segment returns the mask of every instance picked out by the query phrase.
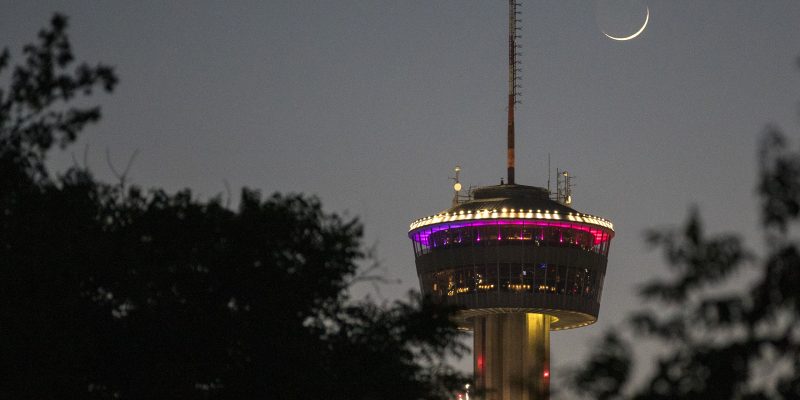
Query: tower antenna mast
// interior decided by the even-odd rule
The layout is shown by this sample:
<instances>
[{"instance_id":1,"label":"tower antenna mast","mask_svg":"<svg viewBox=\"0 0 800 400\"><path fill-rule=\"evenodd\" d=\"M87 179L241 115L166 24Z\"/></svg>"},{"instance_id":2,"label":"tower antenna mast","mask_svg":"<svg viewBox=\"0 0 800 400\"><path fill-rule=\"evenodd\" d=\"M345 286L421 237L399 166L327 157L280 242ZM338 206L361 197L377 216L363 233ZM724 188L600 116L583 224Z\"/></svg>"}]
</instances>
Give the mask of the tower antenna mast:
<instances>
[{"instance_id":1,"label":"tower antenna mast","mask_svg":"<svg viewBox=\"0 0 800 400\"><path fill-rule=\"evenodd\" d=\"M508 184L515 184L515 128L514 124L515 120L514 109L517 102L517 90L520 86L518 82L519 78L517 74L521 71L516 57L520 55L517 51L518 47L515 40L520 37L517 24L519 21L517 8L520 4L515 0L509 0L509 25L508 42L509 46L508 53L509 82L508 103L507 147L507 175Z\"/></svg>"}]
</instances>

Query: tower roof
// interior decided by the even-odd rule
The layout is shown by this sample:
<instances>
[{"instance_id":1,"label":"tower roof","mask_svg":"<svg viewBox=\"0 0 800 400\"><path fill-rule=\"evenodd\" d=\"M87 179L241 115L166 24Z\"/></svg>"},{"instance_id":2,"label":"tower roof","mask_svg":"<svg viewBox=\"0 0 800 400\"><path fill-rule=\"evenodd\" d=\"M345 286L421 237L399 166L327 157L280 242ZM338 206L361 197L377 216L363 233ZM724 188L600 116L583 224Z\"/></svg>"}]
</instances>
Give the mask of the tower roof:
<instances>
[{"instance_id":1,"label":"tower roof","mask_svg":"<svg viewBox=\"0 0 800 400\"><path fill-rule=\"evenodd\" d=\"M548 190L539 187L513 184L504 184L477 188L472 191L472 198L433 215L415 220L410 224L409 231L426 226L447 222L495 219L504 220L508 219L549 220L583 223L603 227L613 232L613 223L603 218L579 212L572 208L556 201L550 199Z\"/></svg>"},{"instance_id":2,"label":"tower roof","mask_svg":"<svg viewBox=\"0 0 800 400\"><path fill-rule=\"evenodd\" d=\"M540 187L511 184L478 187L472 191L472 199L461 203L448 209L443 213L454 213L483 210L499 210L503 209L525 211L531 210L535 212L537 210L555 212L565 214L578 212L574 209L550 199L548 190Z\"/></svg>"}]
</instances>

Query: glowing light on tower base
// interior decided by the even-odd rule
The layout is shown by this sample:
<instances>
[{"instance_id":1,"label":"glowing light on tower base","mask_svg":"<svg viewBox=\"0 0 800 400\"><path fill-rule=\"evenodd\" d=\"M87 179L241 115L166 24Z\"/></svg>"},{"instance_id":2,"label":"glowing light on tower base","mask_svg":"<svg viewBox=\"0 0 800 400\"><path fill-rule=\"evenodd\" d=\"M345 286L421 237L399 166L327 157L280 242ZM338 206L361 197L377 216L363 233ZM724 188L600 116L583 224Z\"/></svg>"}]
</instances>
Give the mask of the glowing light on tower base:
<instances>
[{"instance_id":1,"label":"glowing light on tower base","mask_svg":"<svg viewBox=\"0 0 800 400\"><path fill-rule=\"evenodd\" d=\"M487 389L486 398L521 399L546 398L549 392L549 336L551 317L543 314L508 313L473 317L474 345L473 350L475 354L474 377L477 387Z\"/></svg>"}]
</instances>

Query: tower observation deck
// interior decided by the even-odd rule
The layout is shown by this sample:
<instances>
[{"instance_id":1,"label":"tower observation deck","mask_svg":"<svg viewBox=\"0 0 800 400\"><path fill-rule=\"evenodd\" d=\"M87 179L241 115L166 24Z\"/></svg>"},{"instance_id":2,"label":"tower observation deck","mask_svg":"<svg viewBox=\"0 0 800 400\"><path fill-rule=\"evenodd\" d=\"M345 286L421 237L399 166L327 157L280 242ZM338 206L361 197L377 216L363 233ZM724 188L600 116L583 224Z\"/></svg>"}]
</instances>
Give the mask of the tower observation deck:
<instances>
[{"instance_id":1,"label":"tower observation deck","mask_svg":"<svg viewBox=\"0 0 800 400\"><path fill-rule=\"evenodd\" d=\"M409 234L413 244L421 291L445 303L463 307L458 315L459 325L474 331L474 367L476 386L487 391L487 399L547 399L549 392L549 331L581 327L594 323L598 316L610 242L614 235L613 224L602 218L582 213L550 198L548 190L532 186L507 184L474 189L470 198L438 214L416 220L411 224Z\"/></svg>"}]
</instances>

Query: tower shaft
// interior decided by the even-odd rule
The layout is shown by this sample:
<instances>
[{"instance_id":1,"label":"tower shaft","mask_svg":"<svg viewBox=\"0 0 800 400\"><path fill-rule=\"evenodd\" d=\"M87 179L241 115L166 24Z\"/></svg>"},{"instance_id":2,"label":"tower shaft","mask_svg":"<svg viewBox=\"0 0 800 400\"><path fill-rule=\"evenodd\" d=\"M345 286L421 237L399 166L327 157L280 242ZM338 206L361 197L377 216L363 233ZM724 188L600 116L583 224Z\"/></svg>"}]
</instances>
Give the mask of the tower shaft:
<instances>
[{"instance_id":1,"label":"tower shaft","mask_svg":"<svg viewBox=\"0 0 800 400\"><path fill-rule=\"evenodd\" d=\"M484 398L488 400L540 400L549 398L549 344L550 316L530 313L509 313L484 315L473 319L474 339L474 361L475 383L478 390L485 392Z\"/></svg>"}]
</instances>

